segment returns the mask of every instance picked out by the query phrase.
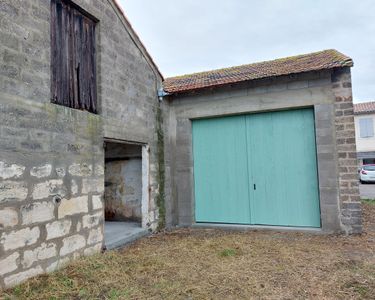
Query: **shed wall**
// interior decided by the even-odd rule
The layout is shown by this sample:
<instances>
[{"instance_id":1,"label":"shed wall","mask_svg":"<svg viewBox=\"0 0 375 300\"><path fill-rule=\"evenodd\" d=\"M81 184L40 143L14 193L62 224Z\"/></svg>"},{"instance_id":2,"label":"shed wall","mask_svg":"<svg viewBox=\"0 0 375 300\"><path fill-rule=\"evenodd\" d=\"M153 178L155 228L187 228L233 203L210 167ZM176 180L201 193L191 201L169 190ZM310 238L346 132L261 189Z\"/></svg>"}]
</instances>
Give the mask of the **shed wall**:
<instances>
[{"instance_id":1,"label":"shed wall","mask_svg":"<svg viewBox=\"0 0 375 300\"><path fill-rule=\"evenodd\" d=\"M183 226L189 226L195 223L194 187L193 183L194 173L193 164L191 120L202 118L281 110L308 107L314 107L318 166L319 186L322 228L326 232L342 232L353 233L361 231L360 209L355 167L355 162L348 158L355 154L355 141L351 139L340 140L340 136L355 137L350 128L354 126L353 112L351 99L350 68L332 73L329 71L308 73L271 79L219 88L210 89L188 94L175 95L171 99L170 122L170 145L173 158L172 172L173 176L172 188L176 222Z\"/></svg>"}]
</instances>

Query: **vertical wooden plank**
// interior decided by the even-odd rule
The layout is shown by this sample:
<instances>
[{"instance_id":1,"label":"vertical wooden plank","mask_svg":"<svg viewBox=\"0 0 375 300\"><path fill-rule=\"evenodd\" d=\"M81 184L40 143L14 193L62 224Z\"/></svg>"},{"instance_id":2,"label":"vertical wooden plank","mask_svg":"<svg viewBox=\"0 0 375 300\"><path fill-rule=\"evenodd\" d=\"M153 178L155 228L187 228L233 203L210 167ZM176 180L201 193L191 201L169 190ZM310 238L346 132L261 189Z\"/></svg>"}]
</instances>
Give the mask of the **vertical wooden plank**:
<instances>
[{"instance_id":1,"label":"vertical wooden plank","mask_svg":"<svg viewBox=\"0 0 375 300\"><path fill-rule=\"evenodd\" d=\"M96 77L95 36L95 22L63 0L51 0L51 94L52 102L74 108L87 110L93 112L97 112Z\"/></svg>"},{"instance_id":2,"label":"vertical wooden plank","mask_svg":"<svg viewBox=\"0 0 375 300\"><path fill-rule=\"evenodd\" d=\"M50 28L51 50L51 100L52 102L56 102L56 86L57 88L56 79L56 48L57 50L56 43L56 0L51 0L50 7L51 15Z\"/></svg>"},{"instance_id":3,"label":"vertical wooden plank","mask_svg":"<svg viewBox=\"0 0 375 300\"><path fill-rule=\"evenodd\" d=\"M77 86L78 90L78 98L79 108L83 108L83 102L82 102L84 98L83 93L82 80L83 82L83 71L82 73L83 65L82 55L83 53L83 41L82 43L83 37L83 30L82 17L81 15L77 15L77 19L78 31L76 38L77 46L77 50L76 55L78 63L77 66L77 74L78 82Z\"/></svg>"},{"instance_id":4,"label":"vertical wooden plank","mask_svg":"<svg viewBox=\"0 0 375 300\"><path fill-rule=\"evenodd\" d=\"M247 165L245 116L236 116L232 117L200 120L193 121L193 142L194 164L195 200L196 222L202 222L226 223L239 224L249 224L250 220Z\"/></svg>"},{"instance_id":5,"label":"vertical wooden plank","mask_svg":"<svg viewBox=\"0 0 375 300\"><path fill-rule=\"evenodd\" d=\"M51 32L51 41L52 53L51 57L52 63L51 69L52 75L52 86L53 103L61 103L62 96L61 92L62 80L62 38L63 34L62 30L63 6L60 0L53 0L51 3L51 25L52 23Z\"/></svg>"},{"instance_id":6,"label":"vertical wooden plank","mask_svg":"<svg viewBox=\"0 0 375 300\"><path fill-rule=\"evenodd\" d=\"M62 82L61 97L62 97L61 101L64 106L69 106L68 99L67 94L68 96L68 72L67 74L68 66L68 55L67 51L68 47L68 41L67 36L68 38L67 25L67 19L68 11L69 7L64 3L63 2L62 21L62 42L61 46L62 56L61 64L62 66Z\"/></svg>"},{"instance_id":7,"label":"vertical wooden plank","mask_svg":"<svg viewBox=\"0 0 375 300\"><path fill-rule=\"evenodd\" d=\"M92 53L91 57L92 65L92 76L91 83L92 93L92 97L94 112L98 114L97 94L97 84L96 55L96 25L93 21L92 24Z\"/></svg>"},{"instance_id":8,"label":"vertical wooden plank","mask_svg":"<svg viewBox=\"0 0 375 300\"><path fill-rule=\"evenodd\" d=\"M69 107L73 107L74 109L74 10L70 9L68 16L69 23L68 30L68 54L69 60L68 64L69 90Z\"/></svg>"},{"instance_id":9,"label":"vertical wooden plank","mask_svg":"<svg viewBox=\"0 0 375 300\"><path fill-rule=\"evenodd\" d=\"M74 48L73 54L74 60L74 72L73 76L74 94L74 102L73 107L77 109L80 107L79 104L79 77L79 73L80 55L79 57L80 49L79 51L80 43L79 38L78 38L80 33L79 28L79 20L78 16L76 12L74 12L74 36L73 34Z\"/></svg>"}]
</instances>

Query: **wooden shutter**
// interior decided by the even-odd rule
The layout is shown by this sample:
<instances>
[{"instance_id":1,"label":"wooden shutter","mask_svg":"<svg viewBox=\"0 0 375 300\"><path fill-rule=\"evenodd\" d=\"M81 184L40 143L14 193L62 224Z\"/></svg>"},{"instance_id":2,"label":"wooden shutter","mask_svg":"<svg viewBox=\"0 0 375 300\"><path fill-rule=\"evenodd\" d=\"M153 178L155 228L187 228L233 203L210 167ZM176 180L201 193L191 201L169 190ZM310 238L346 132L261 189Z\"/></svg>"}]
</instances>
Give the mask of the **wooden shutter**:
<instances>
[{"instance_id":1,"label":"wooden shutter","mask_svg":"<svg viewBox=\"0 0 375 300\"><path fill-rule=\"evenodd\" d=\"M95 113L97 112L96 68L95 45L95 29L96 21L70 2L65 0L51 0L51 73L52 71L51 86L52 102L58 104L77 109L86 110Z\"/></svg>"}]
</instances>

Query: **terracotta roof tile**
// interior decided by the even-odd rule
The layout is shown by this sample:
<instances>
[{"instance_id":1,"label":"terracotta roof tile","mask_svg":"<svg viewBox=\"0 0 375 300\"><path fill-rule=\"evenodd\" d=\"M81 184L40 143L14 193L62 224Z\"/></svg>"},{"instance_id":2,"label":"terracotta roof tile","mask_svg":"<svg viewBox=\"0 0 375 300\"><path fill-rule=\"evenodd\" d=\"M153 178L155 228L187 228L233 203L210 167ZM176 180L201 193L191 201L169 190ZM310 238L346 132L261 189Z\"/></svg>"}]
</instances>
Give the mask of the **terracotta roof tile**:
<instances>
[{"instance_id":1,"label":"terracotta roof tile","mask_svg":"<svg viewBox=\"0 0 375 300\"><path fill-rule=\"evenodd\" d=\"M164 90L169 93L181 93L211 87L215 87L228 84L235 83L271 77L294 74L312 71L324 70L342 67L353 67L353 62L351 58L335 50L326 50L318 52L295 56L268 61L215 70L187 75L179 76L165 79L164 84Z\"/></svg>"},{"instance_id":2,"label":"terracotta roof tile","mask_svg":"<svg viewBox=\"0 0 375 300\"><path fill-rule=\"evenodd\" d=\"M369 102L354 104L354 113L357 114L375 113L375 101L373 102Z\"/></svg>"}]
</instances>

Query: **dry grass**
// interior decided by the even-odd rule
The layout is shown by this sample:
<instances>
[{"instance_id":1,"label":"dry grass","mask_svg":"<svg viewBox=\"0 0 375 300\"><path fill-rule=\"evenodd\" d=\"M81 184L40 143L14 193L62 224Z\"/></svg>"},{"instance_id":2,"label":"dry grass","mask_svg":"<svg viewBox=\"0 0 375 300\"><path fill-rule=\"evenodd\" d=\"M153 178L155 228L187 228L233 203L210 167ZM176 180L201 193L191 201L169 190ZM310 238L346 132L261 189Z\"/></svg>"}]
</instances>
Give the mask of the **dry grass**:
<instances>
[{"instance_id":1,"label":"dry grass","mask_svg":"<svg viewBox=\"0 0 375 300\"><path fill-rule=\"evenodd\" d=\"M257 232L227 232L215 230L178 230L143 239L130 247L121 251L111 251L98 256L81 259L61 271L48 275L44 275L30 281L3 294L4 299L238 299L261 298L277 299L282 298L362 298L375 299L375 205L364 204L365 232L362 236L324 236L295 233Z\"/></svg>"}]
</instances>

